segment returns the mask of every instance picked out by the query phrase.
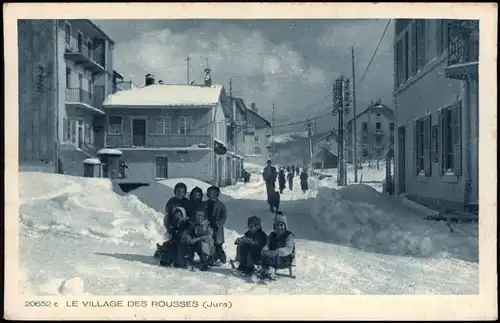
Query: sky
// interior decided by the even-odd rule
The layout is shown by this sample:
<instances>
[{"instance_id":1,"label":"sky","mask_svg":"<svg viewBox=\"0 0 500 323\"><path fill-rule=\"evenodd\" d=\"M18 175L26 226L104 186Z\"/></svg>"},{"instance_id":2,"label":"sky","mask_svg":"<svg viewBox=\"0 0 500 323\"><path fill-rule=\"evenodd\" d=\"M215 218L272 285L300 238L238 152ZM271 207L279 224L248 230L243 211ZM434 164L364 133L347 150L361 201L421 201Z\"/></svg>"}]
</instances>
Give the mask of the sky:
<instances>
[{"instance_id":1,"label":"sky","mask_svg":"<svg viewBox=\"0 0 500 323\"><path fill-rule=\"evenodd\" d=\"M351 48L354 47L356 82L356 103L358 112L368 107L369 102L381 98L383 103L393 108L392 92L393 88L393 21L389 25L381 44L364 80L360 81L389 20L379 19L337 19L223 20L115 20L94 20L115 41L114 68L139 86L144 86L144 75L150 73L167 84L187 84L187 55L191 58L189 62L189 81L202 85L207 61L211 69L212 84L222 84L229 94L229 81L232 77L232 92L234 96L242 97L248 106L254 101L260 114L272 123L272 108L275 104L275 134L305 131L306 124L285 125L298 122L317 116L326 115L331 111L332 101L331 93L334 80L341 75L352 78ZM336 123L336 117L329 116L315 121L317 132L329 131Z\"/></svg>"}]
</instances>

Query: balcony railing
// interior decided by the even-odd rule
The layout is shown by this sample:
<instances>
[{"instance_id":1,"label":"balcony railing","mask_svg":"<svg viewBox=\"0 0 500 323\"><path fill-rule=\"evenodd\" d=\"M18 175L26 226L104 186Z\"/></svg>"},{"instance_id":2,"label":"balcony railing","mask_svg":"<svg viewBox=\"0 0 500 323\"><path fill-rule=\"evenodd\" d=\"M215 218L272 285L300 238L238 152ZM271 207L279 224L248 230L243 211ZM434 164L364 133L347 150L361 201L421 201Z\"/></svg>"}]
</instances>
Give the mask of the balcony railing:
<instances>
[{"instance_id":1,"label":"balcony railing","mask_svg":"<svg viewBox=\"0 0 500 323\"><path fill-rule=\"evenodd\" d=\"M70 88L65 90L66 100L66 104L71 104L86 105L92 109L96 109L101 110L102 106L102 98L92 93L80 88ZM95 112L100 112L99 110Z\"/></svg>"},{"instance_id":2,"label":"balcony railing","mask_svg":"<svg viewBox=\"0 0 500 323\"><path fill-rule=\"evenodd\" d=\"M459 20L448 23L448 66L446 71L446 75L451 78L456 78L460 79L467 74L477 74L477 68L479 57L479 22L471 20Z\"/></svg>"},{"instance_id":3,"label":"balcony railing","mask_svg":"<svg viewBox=\"0 0 500 323\"><path fill-rule=\"evenodd\" d=\"M117 134L111 134L107 133L106 146L109 147L119 148L134 147L163 148L174 147L187 147L196 146L200 144L204 144L208 147L212 147L211 136L209 135L187 135L177 134L155 135L145 135Z\"/></svg>"},{"instance_id":4,"label":"balcony railing","mask_svg":"<svg viewBox=\"0 0 500 323\"><path fill-rule=\"evenodd\" d=\"M83 67L89 70L93 73L101 73L105 71L105 59L103 51L95 49L91 51L84 43L80 46L73 41L71 44L66 44L65 49L65 57L66 59L74 61L75 63L83 65Z\"/></svg>"}]
</instances>

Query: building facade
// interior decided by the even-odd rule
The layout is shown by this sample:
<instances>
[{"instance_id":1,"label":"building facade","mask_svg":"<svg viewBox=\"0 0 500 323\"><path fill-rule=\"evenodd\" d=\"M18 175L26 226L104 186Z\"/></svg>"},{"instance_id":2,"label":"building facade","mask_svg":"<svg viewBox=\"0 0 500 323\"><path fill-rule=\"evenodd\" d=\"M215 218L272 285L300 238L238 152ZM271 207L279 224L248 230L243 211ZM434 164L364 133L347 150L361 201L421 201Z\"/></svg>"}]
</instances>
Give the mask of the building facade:
<instances>
[{"instance_id":1,"label":"building facade","mask_svg":"<svg viewBox=\"0 0 500 323\"><path fill-rule=\"evenodd\" d=\"M401 19L396 21L395 40L395 119L397 136L395 142L395 178L396 192L422 204L439 209L458 209L473 210L478 208L478 76L479 25L478 21Z\"/></svg>"},{"instance_id":2,"label":"building facade","mask_svg":"<svg viewBox=\"0 0 500 323\"><path fill-rule=\"evenodd\" d=\"M247 108L242 99L238 99L237 101L242 108L241 110L241 114L237 115L237 121L240 125L238 131L242 135L238 137L239 141L238 146L241 147L241 152L245 161L256 165L265 166L267 161L269 158L269 140L271 129L271 123L259 115L255 103L251 103L251 107Z\"/></svg>"},{"instance_id":3,"label":"building facade","mask_svg":"<svg viewBox=\"0 0 500 323\"><path fill-rule=\"evenodd\" d=\"M120 149L123 153L122 160L127 164L127 180L150 181L172 178L194 178L221 186L230 184L233 167L230 161L233 157L228 154L227 122L223 106L227 100L223 86L217 85L181 85L155 84L153 80L146 78L146 86L140 88L118 92L109 96L104 103L104 110L107 114L106 131L106 147Z\"/></svg>"},{"instance_id":4,"label":"building facade","mask_svg":"<svg viewBox=\"0 0 500 323\"><path fill-rule=\"evenodd\" d=\"M113 40L90 20L18 20L19 76L19 167L39 167L43 170L75 175L83 175L83 160L89 157L94 157L98 147L104 146L104 130L97 125L104 115L102 104L107 94L112 93L113 55Z\"/></svg>"},{"instance_id":5,"label":"building facade","mask_svg":"<svg viewBox=\"0 0 500 323\"><path fill-rule=\"evenodd\" d=\"M386 154L389 149L393 148L394 144L394 111L380 102L375 102L366 109L357 115L356 120L356 128L357 154L358 162L371 164L373 162L384 160ZM353 142L353 127L354 117L346 123L346 148L347 154L346 158L348 163L353 163Z\"/></svg>"}]
</instances>

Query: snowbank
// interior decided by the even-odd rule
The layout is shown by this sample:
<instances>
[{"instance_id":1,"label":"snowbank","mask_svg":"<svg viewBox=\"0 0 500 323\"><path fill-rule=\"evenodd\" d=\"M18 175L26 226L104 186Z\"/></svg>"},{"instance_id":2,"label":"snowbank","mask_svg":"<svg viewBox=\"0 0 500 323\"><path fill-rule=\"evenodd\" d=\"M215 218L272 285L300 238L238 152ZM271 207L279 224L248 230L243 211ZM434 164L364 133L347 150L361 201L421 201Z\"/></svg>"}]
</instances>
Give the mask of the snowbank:
<instances>
[{"instance_id":1,"label":"snowbank","mask_svg":"<svg viewBox=\"0 0 500 323\"><path fill-rule=\"evenodd\" d=\"M254 174L262 174L264 167L256 164L244 162L244 169L246 169L249 173Z\"/></svg>"},{"instance_id":2,"label":"snowbank","mask_svg":"<svg viewBox=\"0 0 500 323\"><path fill-rule=\"evenodd\" d=\"M157 182L173 189L177 183L182 182L187 185L188 194L193 188L197 186L203 190L203 192L206 192L207 188L213 185L206 182L201 181L201 180L190 178L177 178L173 179L169 179L160 181Z\"/></svg>"},{"instance_id":3,"label":"snowbank","mask_svg":"<svg viewBox=\"0 0 500 323\"><path fill-rule=\"evenodd\" d=\"M315 200L310 202L311 215L324 229L331 236L332 242L355 247L367 251L399 255L423 256L448 255L471 261L478 261L478 239L477 224L456 224L455 232L451 233L449 227L444 222L432 222L421 219L428 214L424 209L415 207L408 203L404 203L398 198L385 195L379 193L369 186L358 184L344 187L339 190L325 187L319 188Z\"/></svg>"}]
</instances>

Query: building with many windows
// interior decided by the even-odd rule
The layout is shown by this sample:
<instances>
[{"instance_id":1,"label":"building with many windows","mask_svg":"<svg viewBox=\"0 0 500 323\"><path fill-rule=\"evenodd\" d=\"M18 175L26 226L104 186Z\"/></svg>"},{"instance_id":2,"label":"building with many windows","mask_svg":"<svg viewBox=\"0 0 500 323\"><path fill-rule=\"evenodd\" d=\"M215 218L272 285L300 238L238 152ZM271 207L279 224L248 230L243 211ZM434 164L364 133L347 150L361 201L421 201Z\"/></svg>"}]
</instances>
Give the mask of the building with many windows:
<instances>
[{"instance_id":1,"label":"building with many windows","mask_svg":"<svg viewBox=\"0 0 500 323\"><path fill-rule=\"evenodd\" d=\"M396 192L405 194L411 199L425 205L439 209L477 210L478 206L478 93L479 21L463 20L444 20L396 19L394 56L395 86L394 90L396 138L395 143L395 178Z\"/></svg>"},{"instance_id":2,"label":"building with many windows","mask_svg":"<svg viewBox=\"0 0 500 323\"><path fill-rule=\"evenodd\" d=\"M98 148L104 145L104 128L99 125L105 120L102 104L106 96L113 91L113 40L91 20L18 20L19 78L19 158L20 167L41 168L42 170L77 175L83 175L82 161L89 157L94 157Z\"/></svg>"}]
</instances>

